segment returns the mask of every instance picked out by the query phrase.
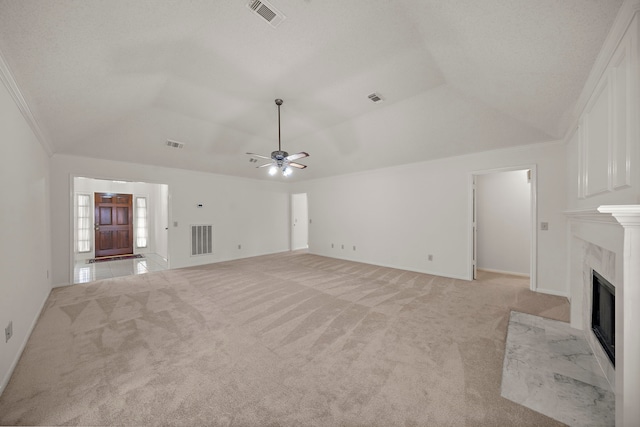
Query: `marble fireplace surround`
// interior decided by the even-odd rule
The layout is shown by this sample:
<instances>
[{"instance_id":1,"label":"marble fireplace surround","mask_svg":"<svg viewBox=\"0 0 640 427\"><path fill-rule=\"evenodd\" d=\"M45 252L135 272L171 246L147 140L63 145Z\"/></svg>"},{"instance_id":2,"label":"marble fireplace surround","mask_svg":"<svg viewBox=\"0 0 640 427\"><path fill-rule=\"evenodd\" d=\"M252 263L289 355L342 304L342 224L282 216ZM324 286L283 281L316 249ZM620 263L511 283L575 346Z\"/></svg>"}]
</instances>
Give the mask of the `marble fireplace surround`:
<instances>
[{"instance_id":1,"label":"marble fireplace surround","mask_svg":"<svg viewBox=\"0 0 640 427\"><path fill-rule=\"evenodd\" d=\"M616 426L640 425L640 341L640 205L605 205L597 208L565 212L569 221L569 278L571 301L571 326L583 331L605 375L615 391L616 399ZM591 269L595 269L615 286L616 298L616 369L612 366L590 328L591 304Z\"/></svg>"}]
</instances>

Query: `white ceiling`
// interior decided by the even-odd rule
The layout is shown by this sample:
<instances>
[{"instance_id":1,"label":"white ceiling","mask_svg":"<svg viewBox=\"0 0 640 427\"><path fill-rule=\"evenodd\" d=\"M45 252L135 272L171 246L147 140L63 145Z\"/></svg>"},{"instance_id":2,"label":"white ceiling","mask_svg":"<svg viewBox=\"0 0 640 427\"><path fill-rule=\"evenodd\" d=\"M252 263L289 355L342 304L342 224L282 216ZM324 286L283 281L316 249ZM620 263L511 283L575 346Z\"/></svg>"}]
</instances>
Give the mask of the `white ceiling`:
<instances>
[{"instance_id":1,"label":"white ceiling","mask_svg":"<svg viewBox=\"0 0 640 427\"><path fill-rule=\"evenodd\" d=\"M277 111L273 99L282 97L282 145L287 152L308 151L307 170L297 172L289 179L308 179L498 148L556 140L565 135L567 120L623 0L298 0L271 0L288 18L275 30L247 8L247 0L55 0L0 0L0 50L46 138L51 142L54 152L197 170L255 178L274 179L248 161L247 151L268 155L277 148ZM386 98L383 104L373 104L366 96L374 91ZM182 151L165 147L167 138L185 143Z\"/></svg>"}]
</instances>

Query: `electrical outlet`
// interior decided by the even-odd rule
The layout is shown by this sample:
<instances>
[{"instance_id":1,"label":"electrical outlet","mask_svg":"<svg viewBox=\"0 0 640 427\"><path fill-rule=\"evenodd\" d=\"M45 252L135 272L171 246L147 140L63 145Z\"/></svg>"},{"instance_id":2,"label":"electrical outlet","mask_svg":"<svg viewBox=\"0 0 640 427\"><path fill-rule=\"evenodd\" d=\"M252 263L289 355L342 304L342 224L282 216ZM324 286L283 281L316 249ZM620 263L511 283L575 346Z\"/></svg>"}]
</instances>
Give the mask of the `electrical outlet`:
<instances>
[{"instance_id":1,"label":"electrical outlet","mask_svg":"<svg viewBox=\"0 0 640 427\"><path fill-rule=\"evenodd\" d=\"M174 221L173 224L174 227L178 227L178 221Z\"/></svg>"},{"instance_id":2,"label":"electrical outlet","mask_svg":"<svg viewBox=\"0 0 640 427\"><path fill-rule=\"evenodd\" d=\"M547 222L541 222L540 225L540 230L544 231L548 231L549 229L549 223Z\"/></svg>"},{"instance_id":3,"label":"electrical outlet","mask_svg":"<svg viewBox=\"0 0 640 427\"><path fill-rule=\"evenodd\" d=\"M344 244L343 245L342 243L341 248L344 249Z\"/></svg>"},{"instance_id":4,"label":"electrical outlet","mask_svg":"<svg viewBox=\"0 0 640 427\"><path fill-rule=\"evenodd\" d=\"M332 242L331 247L332 248L334 248L334 244Z\"/></svg>"},{"instance_id":5,"label":"electrical outlet","mask_svg":"<svg viewBox=\"0 0 640 427\"><path fill-rule=\"evenodd\" d=\"M242 248L241 244L238 244L238 249L240 250Z\"/></svg>"},{"instance_id":6,"label":"electrical outlet","mask_svg":"<svg viewBox=\"0 0 640 427\"><path fill-rule=\"evenodd\" d=\"M8 325L5 329L5 337L6 341L4 342L8 342L8 340L12 337L13 333L13 325L11 320Z\"/></svg>"},{"instance_id":7,"label":"electrical outlet","mask_svg":"<svg viewBox=\"0 0 640 427\"><path fill-rule=\"evenodd\" d=\"M353 251L356 251L356 247L355 244L353 247Z\"/></svg>"},{"instance_id":8,"label":"electrical outlet","mask_svg":"<svg viewBox=\"0 0 640 427\"><path fill-rule=\"evenodd\" d=\"M428 254L428 261L433 261L433 256L432 254Z\"/></svg>"}]
</instances>

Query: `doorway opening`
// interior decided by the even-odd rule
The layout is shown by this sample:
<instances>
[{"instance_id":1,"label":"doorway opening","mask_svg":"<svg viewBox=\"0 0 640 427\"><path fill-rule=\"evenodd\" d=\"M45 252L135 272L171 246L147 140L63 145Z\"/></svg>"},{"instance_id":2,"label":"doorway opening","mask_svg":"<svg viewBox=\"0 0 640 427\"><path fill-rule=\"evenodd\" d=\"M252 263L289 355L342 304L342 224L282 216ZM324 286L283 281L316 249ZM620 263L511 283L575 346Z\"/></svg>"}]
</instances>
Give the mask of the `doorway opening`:
<instances>
[{"instance_id":1,"label":"doorway opening","mask_svg":"<svg viewBox=\"0 0 640 427\"><path fill-rule=\"evenodd\" d=\"M307 193L291 194L291 250L308 249L308 226L309 222L308 217L308 202Z\"/></svg>"},{"instance_id":2,"label":"doorway opening","mask_svg":"<svg viewBox=\"0 0 640 427\"><path fill-rule=\"evenodd\" d=\"M471 276L475 281L478 270L520 276L529 278L529 288L534 291L537 287L536 272L537 268L536 213L536 165L526 166L473 172L471 182L472 208L470 229L472 246L471 251Z\"/></svg>"},{"instance_id":3,"label":"doorway opening","mask_svg":"<svg viewBox=\"0 0 640 427\"><path fill-rule=\"evenodd\" d=\"M71 250L72 283L84 283L96 280L163 270L169 267L169 247L168 230L169 194L167 185L139 182L132 182L84 177L73 177L72 183Z\"/></svg>"}]
</instances>

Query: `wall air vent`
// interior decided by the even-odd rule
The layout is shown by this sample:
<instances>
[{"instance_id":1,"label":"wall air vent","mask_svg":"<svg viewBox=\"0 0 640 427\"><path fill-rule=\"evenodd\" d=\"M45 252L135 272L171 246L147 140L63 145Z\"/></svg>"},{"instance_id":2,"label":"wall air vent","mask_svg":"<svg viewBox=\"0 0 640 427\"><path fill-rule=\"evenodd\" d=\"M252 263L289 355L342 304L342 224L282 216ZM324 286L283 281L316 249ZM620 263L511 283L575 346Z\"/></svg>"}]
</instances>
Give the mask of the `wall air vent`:
<instances>
[{"instance_id":1,"label":"wall air vent","mask_svg":"<svg viewBox=\"0 0 640 427\"><path fill-rule=\"evenodd\" d=\"M369 95L368 96L368 97L372 102L377 103L383 102L384 100L380 95L375 92Z\"/></svg>"},{"instance_id":2,"label":"wall air vent","mask_svg":"<svg viewBox=\"0 0 640 427\"><path fill-rule=\"evenodd\" d=\"M270 25L275 28L279 26L284 20L286 18L285 15L272 5L266 1L262 0L249 0L247 6L252 12L266 21Z\"/></svg>"},{"instance_id":3,"label":"wall air vent","mask_svg":"<svg viewBox=\"0 0 640 427\"><path fill-rule=\"evenodd\" d=\"M213 246L212 241L213 237L212 232L212 225L191 225L191 256L199 255L212 254L213 252Z\"/></svg>"},{"instance_id":4,"label":"wall air vent","mask_svg":"<svg viewBox=\"0 0 640 427\"><path fill-rule=\"evenodd\" d=\"M167 140L166 143L167 146L172 148L181 149L184 147L184 143L179 142L170 140Z\"/></svg>"}]
</instances>

